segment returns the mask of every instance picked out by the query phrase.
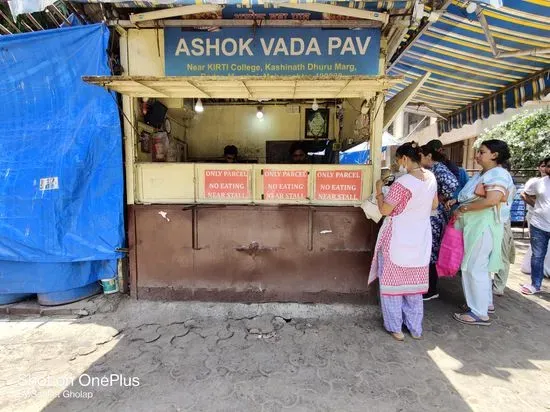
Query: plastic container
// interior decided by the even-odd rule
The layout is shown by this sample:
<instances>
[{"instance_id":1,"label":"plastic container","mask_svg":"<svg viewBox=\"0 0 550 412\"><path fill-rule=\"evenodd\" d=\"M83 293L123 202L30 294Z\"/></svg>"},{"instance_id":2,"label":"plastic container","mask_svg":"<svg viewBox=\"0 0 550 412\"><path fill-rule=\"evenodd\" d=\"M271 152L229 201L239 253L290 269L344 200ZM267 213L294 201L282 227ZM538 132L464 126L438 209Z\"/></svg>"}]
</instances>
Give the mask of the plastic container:
<instances>
[{"instance_id":1,"label":"plastic container","mask_svg":"<svg viewBox=\"0 0 550 412\"><path fill-rule=\"evenodd\" d=\"M65 304L75 302L97 294L101 293L102 289L98 282L94 282L84 286L64 291L37 294L39 304L47 306L52 306Z\"/></svg>"},{"instance_id":2,"label":"plastic container","mask_svg":"<svg viewBox=\"0 0 550 412\"><path fill-rule=\"evenodd\" d=\"M12 293L8 294L0 294L0 305L3 305L10 304L24 300L25 300L34 296L34 294Z\"/></svg>"},{"instance_id":3,"label":"plastic container","mask_svg":"<svg viewBox=\"0 0 550 412\"><path fill-rule=\"evenodd\" d=\"M109 294L118 293L119 289L118 284L116 276L115 278L109 279L103 279L101 280L101 284L103 288L103 293L105 294Z\"/></svg>"}]
</instances>

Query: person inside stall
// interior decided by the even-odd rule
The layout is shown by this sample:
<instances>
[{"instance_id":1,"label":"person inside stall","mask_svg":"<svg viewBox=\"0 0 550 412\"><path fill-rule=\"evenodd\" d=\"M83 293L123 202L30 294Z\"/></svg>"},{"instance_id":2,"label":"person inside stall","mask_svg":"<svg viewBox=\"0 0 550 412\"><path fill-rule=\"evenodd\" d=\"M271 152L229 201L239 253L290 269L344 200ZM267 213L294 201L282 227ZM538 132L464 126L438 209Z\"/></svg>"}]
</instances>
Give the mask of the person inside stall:
<instances>
[{"instance_id":1,"label":"person inside stall","mask_svg":"<svg viewBox=\"0 0 550 412\"><path fill-rule=\"evenodd\" d=\"M297 164L302 164L309 163L309 159L307 154L307 150L304 144L298 141L299 142L294 142L291 146L289 150L290 158L290 163Z\"/></svg>"},{"instance_id":2,"label":"person inside stall","mask_svg":"<svg viewBox=\"0 0 550 412\"><path fill-rule=\"evenodd\" d=\"M224 161L227 163L237 163L238 149L236 146L232 145L226 145L224 149Z\"/></svg>"}]
</instances>

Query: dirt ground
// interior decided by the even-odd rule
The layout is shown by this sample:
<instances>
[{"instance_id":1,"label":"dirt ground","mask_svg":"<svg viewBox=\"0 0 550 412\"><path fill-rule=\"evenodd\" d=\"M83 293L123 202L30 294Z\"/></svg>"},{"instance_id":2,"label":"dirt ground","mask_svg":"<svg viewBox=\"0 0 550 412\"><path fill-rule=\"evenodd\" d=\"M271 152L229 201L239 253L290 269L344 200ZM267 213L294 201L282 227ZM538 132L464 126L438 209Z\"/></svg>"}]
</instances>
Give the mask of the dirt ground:
<instances>
[{"instance_id":1,"label":"dirt ground","mask_svg":"<svg viewBox=\"0 0 550 412\"><path fill-rule=\"evenodd\" d=\"M169 303L136 301L120 296L101 296L85 302L89 316L0 316L0 410L5 411L253 411L537 411L550 410L550 281L545 280L545 293L527 298L519 293L519 284L528 279L515 264L505 296L495 299L496 311L491 327L461 325L450 318L461 300L460 278L441 281L441 299L425 303L425 339L417 342L409 337L402 343L393 340L382 328L380 310L374 306L274 304L256 305L180 302ZM519 264L526 242L518 241Z\"/></svg>"}]
</instances>

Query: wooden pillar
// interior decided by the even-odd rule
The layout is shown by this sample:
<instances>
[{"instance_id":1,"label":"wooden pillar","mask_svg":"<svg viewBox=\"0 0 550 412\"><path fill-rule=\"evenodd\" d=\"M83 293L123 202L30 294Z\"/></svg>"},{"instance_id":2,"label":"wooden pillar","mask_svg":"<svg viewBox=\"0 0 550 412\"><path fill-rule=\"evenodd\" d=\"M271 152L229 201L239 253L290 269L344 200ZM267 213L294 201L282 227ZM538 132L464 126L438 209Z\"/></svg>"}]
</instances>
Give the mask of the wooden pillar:
<instances>
[{"instance_id":1,"label":"wooden pillar","mask_svg":"<svg viewBox=\"0 0 550 412\"><path fill-rule=\"evenodd\" d=\"M382 138L384 127L384 108L385 104L383 91L376 94L376 95L372 109L371 124L370 154L373 168L373 183L372 190L375 191L375 182L381 178L381 172Z\"/></svg>"},{"instance_id":2,"label":"wooden pillar","mask_svg":"<svg viewBox=\"0 0 550 412\"><path fill-rule=\"evenodd\" d=\"M404 137L405 137L405 114L403 110L396 115L396 116L393 122L393 135L396 139L400 139Z\"/></svg>"},{"instance_id":3,"label":"wooden pillar","mask_svg":"<svg viewBox=\"0 0 550 412\"><path fill-rule=\"evenodd\" d=\"M384 129L385 92L377 92L371 110L371 127L370 150L370 155L372 166L373 175L372 176L372 192L375 192L375 182L381 178L382 158L382 137ZM379 74L386 74L387 60L388 40L386 36L382 36L380 46L379 69Z\"/></svg>"},{"instance_id":4,"label":"wooden pillar","mask_svg":"<svg viewBox=\"0 0 550 412\"><path fill-rule=\"evenodd\" d=\"M135 131L136 127L135 115L134 98L126 95L122 96L123 121L125 160L126 194L127 205L133 205L135 197L135 177L136 143L136 135ZM124 69L126 75L130 74L128 48L128 35L120 36L120 47L121 63Z\"/></svg>"}]
</instances>

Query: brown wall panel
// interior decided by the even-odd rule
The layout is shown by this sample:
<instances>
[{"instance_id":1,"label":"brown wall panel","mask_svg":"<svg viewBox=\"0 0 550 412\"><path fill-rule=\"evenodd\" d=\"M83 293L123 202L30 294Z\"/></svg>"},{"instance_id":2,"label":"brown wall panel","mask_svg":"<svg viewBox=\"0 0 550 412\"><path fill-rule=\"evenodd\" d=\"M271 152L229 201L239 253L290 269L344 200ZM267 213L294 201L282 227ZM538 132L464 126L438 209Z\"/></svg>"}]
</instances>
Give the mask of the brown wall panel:
<instances>
[{"instance_id":1,"label":"brown wall panel","mask_svg":"<svg viewBox=\"0 0 550 412\"><path fill-rule=\"evenodd\" d=\"M136 219L136 241L138 281L138 287L181 286L186 286L185 276L193 273L192 226L192 210L179 206L154 205L150 206L138 206L134 207Z\"/></svg>"},{"instance_id":2,"label":"brown wall panel","mask_svg":"<svg viewBox=\"0 0 550 412\"><path fill-rule=\"evenodd\" d=\"M276 206L198 206L196 210L196 248L193 250L193 211L175 207L153 206L136 206L138 289L139 298L162 299L226 300L249 302L274 301L335 302L372 300L372 292L367 291L367 279L376 233L376 225L366 219L361 209L342 207ZM160 215L160 211L166 212L170 222Z\"/></svg>"}]
</instances>

